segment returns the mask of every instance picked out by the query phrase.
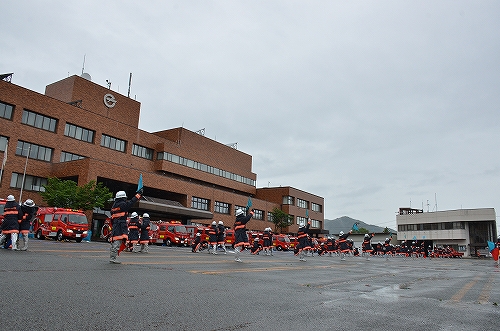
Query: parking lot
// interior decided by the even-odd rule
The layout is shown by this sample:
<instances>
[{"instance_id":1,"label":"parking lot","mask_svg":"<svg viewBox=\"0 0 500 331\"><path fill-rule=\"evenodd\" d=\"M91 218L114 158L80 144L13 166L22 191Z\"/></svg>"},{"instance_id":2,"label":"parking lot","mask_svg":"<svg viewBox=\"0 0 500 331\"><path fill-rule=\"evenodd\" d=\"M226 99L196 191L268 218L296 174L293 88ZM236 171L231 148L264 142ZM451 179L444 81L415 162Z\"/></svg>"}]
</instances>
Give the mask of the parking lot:
<instances>
[{"instance_id":1,"label":"parking lot","mask_svg":"<svg viewBox=\"0 0 500 331\"><path fill-rule=\"evenodd\" d=\"M431 259L375 258L351 257L344 261L337 257L321 256L307 257L307 262L301 262L290 252L274 252L274 256L252 255L246 250L242 255L243 263L235 263L233 254L191 253L190 248L157 246L151 246L149 254L121 252L119 265L109 263L109 244L100 242L61 242L31 239L27 253L0 249L3 300L0 306L1 321L6 329L61 330L75 329L94 330L152 329L157 330L374 330L488 330L500 327L500 270L491 259Z\"/></svg>"}]
</instances>

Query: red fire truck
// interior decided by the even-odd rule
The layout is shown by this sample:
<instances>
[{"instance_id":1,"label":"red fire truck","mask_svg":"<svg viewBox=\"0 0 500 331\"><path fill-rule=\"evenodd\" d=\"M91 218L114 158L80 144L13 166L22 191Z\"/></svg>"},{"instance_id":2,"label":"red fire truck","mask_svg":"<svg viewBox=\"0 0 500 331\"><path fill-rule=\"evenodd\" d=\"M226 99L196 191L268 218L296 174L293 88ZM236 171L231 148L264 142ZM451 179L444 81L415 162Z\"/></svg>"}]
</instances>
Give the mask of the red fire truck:
<instances>
[{"instance_id":1,"label":"red fire truck","mask_svg":"<svg viewBox=\"0 0 500 331\"><path fill-rule=\"evenodd\" d=\"M273 248L279 251L286 251L290 249L290 239L288 235L279 234L274 234L276 235L273 235Z\"/></svg>"},{"instance_id":2,"label":"red fire truck","mask_svg":"<svg viewBox=\"0 0 500 331\"><path fill-rule=\"evenodd\" d=\"M33 231L37 239L43 239L46 237L52 237L59 241L66 239L76 240L76 242L80 242L88 235L89 225L86 215L80 210L52 207L40 207L33 221Z\"/></svg>"},{"instance_id":3,"label":"red fire truck","mask_svg":"<svg viewBox=\"0 0 500 331\"><path fill-rule=\"evenodd\" d=\"M160 245L173 246L171 245L182 246L189 246L189 237L190 235L185 225L184 225L179 221L156 221L152 222L158 226L157 230L154 237L153 243Z\"/></svg>"}]
</instances>

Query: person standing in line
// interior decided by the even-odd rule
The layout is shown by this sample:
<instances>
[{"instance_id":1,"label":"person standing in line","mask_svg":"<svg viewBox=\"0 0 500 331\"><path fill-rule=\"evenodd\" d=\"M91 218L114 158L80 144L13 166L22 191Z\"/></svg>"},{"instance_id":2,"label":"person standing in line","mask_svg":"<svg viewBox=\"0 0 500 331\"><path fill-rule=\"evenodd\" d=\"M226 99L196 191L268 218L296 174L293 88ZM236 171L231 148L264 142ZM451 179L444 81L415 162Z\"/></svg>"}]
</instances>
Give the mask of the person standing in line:
<instances>
[{"instance_id":1,"label":"person standing in line","mask_svg":"<svg viewBox=\"0 0 500 331\"><path fill-rule=\"evenodd\" d=\"M212 254L217 254L217 234L218 230L216 221L213 221L211 224L209 231L209 245L208 252L210 255L210 248L212 248Z\"/></svg>"},{"instance_id":2,"label":"person standing in line","mask_svg":"<svg viewBox=\"0 0 500 331\"><path fill-rule=\"evenodd\" d=\"M373 248L371 244L371 240L374 236L374 233L370 234L366 233L364 236L364 239L362 245L362 254L366 255L366 260L369 260L371 255L373 251Z\"/></svg>"},{"instance_id":3,"label":"person standing in line","mask_svg":"<svg viewBox=\"0 0 500 331\"><path fill-rule=\"evenodd\" d=\"M142 219L140 223L140 235L139 242L140 248L139 253L148 253L149 251L149 242L150 218L148 213L144 213L142 217Z\"/></svg>"},{"instance_id":4,"label":"person standing in line","mask_svg":"<svg viewBox=\"0 0 500 331\"><path fill-rule=\"evenodd\" d=\"M0 246L3 246L7 239L8 235L11 235L12 249L14 251L18 251L17 242L19 231L19 222L22 218L22 212L19 204L15 200L14 195L8 195L4 209L4 218L1 227L2 232L0 236Z\"/></svg>"},{"instance_id":5,"label":"person standing in line","mask_svg":"<svg viewBox=\"0 0 500 331\"><path fill-rule=\"evenodd\" d=\"M222 220L221 219L218 223L217 228L217 248L220 246L225 254L227 254L226 248L225 245L225 228Z\"/></svg>"},{"instance_id":6,"label":"person standing in line","mask_svg":"<svg viewBox=\"0 0 500 331\"><path fill-rule=\"evenodd\" d=\"M19 224L20 236L19 234L17 246L21 251L26 251L28 247L28 236L30 229L32 220L36 214L38 208L35 204L33 200L27 199L21 206L22 218ZM19 240L21 236L23 240L23 247L19 248Z\"/></svg>"},{"instance_id":7,"label":"person standing in line","mask_svg":"<svg viewBox=\"0 0 500 331\"><path fill-rule=\"evenodd\" d=\"M298 249L299 261L305 262L306 261L304 257L306 252L311 248L309 242L308 232L311 224L310 220L309 219L306 225L303 224L299 227L298 232L298 242L299 240Z\"/></svg>"},{"instance_id":8,"label":"person standing in line","mask_svg":"<svg viewBox=\"0 0 500 331\"><path fill-rule=\"evenodd\" d=\"M128 200L125 191L120 191L116 193L115 200L111 210L112 229L110 255L110 263L114 263L118 264L121 263L117 259L119 252L120 246L125 243L128 238L127 219L127 214L129 209L141 198L143 191L142 187L130 200Z\"/></svg>"},{"instance_id":9,"label":"person standing in line","mask_svg":"<svg viewBox=\"0 0 500 331\"><path fill-rule=\"evenodd\" d=\"M271 255L272 255L272 240L273 236L272 229L269 227L267 227L264 231L262 238L263 238L263 249L265 253L266 256Z\"/></svg>"},{"instance_id":10,"label":"person standing in line","mask_svg":"<svg viewBox=\"0 0 500 331\"><path fill-rule=\"evenodd\" d=\"M127 250L133 252L137 252L137 248L135 247L138 243L139 241L139 231L140 221L137 212L133 212L128 223L128 235Z\"/></svg>"},{"instance_id":11,"label":"person standing in line","mask_svg":"<svg viewBox=\"0 0 500 331\"><path fill-rule=\"evenodd\" d=\"M344 261L345 259L345 257L349 252L350 251L349 246L347 240L348 236L351 234L352 230L351 230L347 233L342 232L344 231L340 231L339 236L339 240L338 238L339 243L339 247L341 256L341 260Z\"/></svg>"},{"instance_id":12,"label":"person standing in line","mask_svg":"<svg viewBox=\"0 0 500 331\"><path fill-rule=\"evenodd\" d=\"M248 241L248 237L246 231L246 225L254 215L254 211L250 211L247 215L244 215L244 211L242 209L238 209L235 214L236 218L234 225L235 241L234 247L235 253L235 262L243 262L240 258L240 254L241 250L250 245Z\"/></svg>"}]
</instances>

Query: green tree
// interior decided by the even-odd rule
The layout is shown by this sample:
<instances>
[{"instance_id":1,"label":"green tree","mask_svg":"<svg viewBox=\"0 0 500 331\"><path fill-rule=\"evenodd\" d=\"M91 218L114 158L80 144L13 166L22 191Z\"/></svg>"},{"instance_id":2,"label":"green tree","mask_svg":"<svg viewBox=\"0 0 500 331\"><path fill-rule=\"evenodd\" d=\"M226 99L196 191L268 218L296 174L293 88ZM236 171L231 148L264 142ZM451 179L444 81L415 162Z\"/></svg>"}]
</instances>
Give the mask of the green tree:
<instances>
[{"instance_id":1,"label":"green tree","mask_svg":"<svg viewBox=\"0 0 500 331\"><path fill-rule=\"evenodd\" d=\"M384 234L389 234L391 232L388 227L385 227L383 231Z\"/></svg>"},{"instance_id":2,"label":"green tree","mask_svg":"<svg viewBox=\"0 0 500 331\"><path fill-rule=\"evenodd\" d=\"M286 228L291 225L293 221L292 221L291 217L280 209L276 208L275 207L271 213L272 217L272 222L274 223L276 232L279 229L280 234L282 232L284 228Z\"/></svg>"},{"instance_id":3,"label":"green tree","mask_svg":"<svg viewBox=\"0 0 500 331\"><path fill-rule=\"evenodd\" d=\"M97 183L93 180L82 186L77 186L77 183L71 180L61 180L55 177L48 178L48 183L44 185L45 191L40 193L43 199L49 206L76 209L84 210L90 210L95 207L102 208L105 202L112 198L112 193L101 183Z\"/></svg>"},{"instance_id":4,"label":"green tree","mask_svg":"<svg viewBox=\"0 0 500 331\"><path fill-rule=\"evenodd\" d=\"M365 234L369 233L369 230L365 228L361 227L357 230L353 230L352 234L353 233L356 234Z\"/></svg>"}]
</instances>

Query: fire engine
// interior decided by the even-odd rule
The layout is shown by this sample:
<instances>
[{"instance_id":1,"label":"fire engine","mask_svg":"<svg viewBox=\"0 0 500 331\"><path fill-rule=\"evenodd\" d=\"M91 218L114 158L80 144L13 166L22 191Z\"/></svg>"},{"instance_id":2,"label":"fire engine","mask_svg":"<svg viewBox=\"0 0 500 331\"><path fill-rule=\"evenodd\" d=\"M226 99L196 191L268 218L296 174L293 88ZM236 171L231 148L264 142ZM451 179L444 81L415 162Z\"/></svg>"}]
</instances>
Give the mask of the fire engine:
<instances>
[{"instance_id":1,"label":"fire engine","mask_svg":"<svg viewBox=\"0 0 500 331\"><path fill-rule=\"evenodd\" d=\"M161 221L156 221L150 223L155 224L159 227L158 228L154 237L153 243L160 245L164 244L167 246L177 245L178 246L189 246L189 235L188 231L185 226L179 221L167 221L169 222Z\"/></svg>"},{"instance_id":2,"label":"fire engine","mask_svg":"<svg viewBox=\"0 0 500 331\"><path fill-rule=\"evenodd\" d=\"M273 248L279 251L286 251L290 249L290 239L288 235L279 234L273 235Z\"/></svg>"},{"instance_id":3,"label":"fire engine","mask_svg":"<svg viewBox=\"0 0 500 331\"><path fill-rule=\"evenodd\" d=\"M59 241L66 239L72 239L79 243L87 236L89 228L88 220L83 212L84 211L64 208L50 207L40 207L33 221L33 231L37 239L43 239L46 237L52 237Z\"/></svg>"}]
</instances>

